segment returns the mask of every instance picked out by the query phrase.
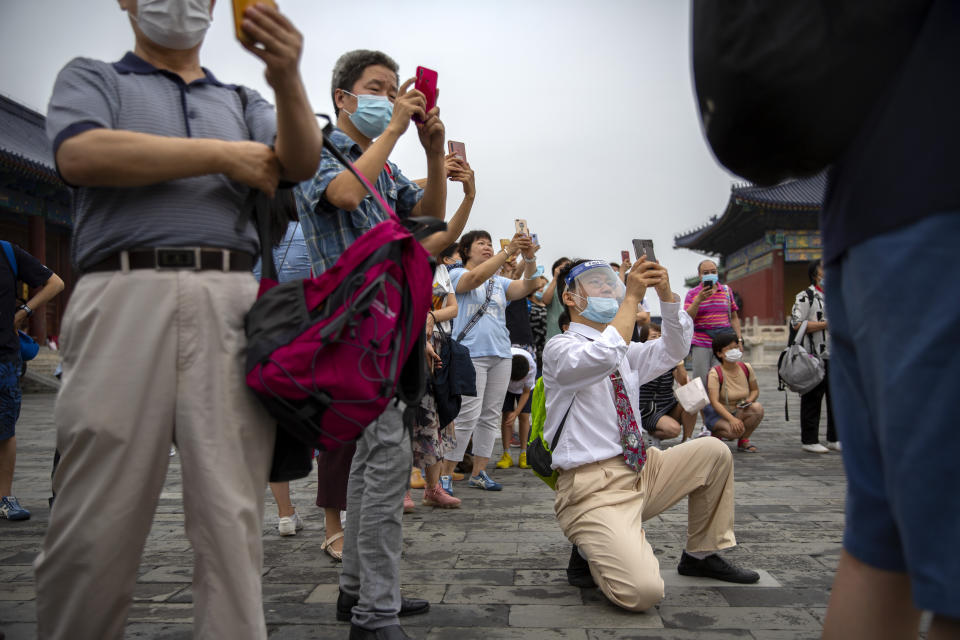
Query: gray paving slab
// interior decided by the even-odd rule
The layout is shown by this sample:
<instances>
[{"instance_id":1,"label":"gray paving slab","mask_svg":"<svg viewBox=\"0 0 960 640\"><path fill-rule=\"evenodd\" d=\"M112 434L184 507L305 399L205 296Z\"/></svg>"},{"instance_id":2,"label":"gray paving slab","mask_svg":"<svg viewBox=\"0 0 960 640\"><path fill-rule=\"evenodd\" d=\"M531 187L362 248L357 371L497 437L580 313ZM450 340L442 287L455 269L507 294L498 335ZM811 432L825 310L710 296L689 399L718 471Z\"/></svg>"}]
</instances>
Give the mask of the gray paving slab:
<instances>
[{"instance_id":1,"label":"gray paving slab","mask_svg":"<svg viewBox=\"0 0 960 640\"><path fill-rule=\"evenodd\" d=\"M659 606L643 614L624 612L609 604L599 590L570 588L564 575L570 547L553 518L553 494L528 471L493 469L490 474L505 485L501 493L486 493L456 482L456 495L464 500L460 510L434 510L420 506L404 517L403 592L409 596L426 597L432 604L429 614L403 619L410 634L417 639L489 640L510 639L607 640L658 638L667 640L747 638L794 639L818 637L842 540L845 480L839 455L809 455L800 450L797 400L791 397L792 421L785 423L774 370L758 367L766 418L753 439L761 453L735 454L738 546L727 552L732 560L760 571L763 579L757 586L744 587L679 576L674 569L685 542L686 506L683 502L644 524L660 563L667 596ZM338 566L318 549L324 536L323 511L313 506L317 486L315 475L291 484L306 529L294 538L277 537L275 505L266 490L267 516L264 526L264 608L271 640L348 637L349 625L334 621ZM35 637L36 616L32 565L48 522L49 473L55 439L51 418L55 398L48 394L26 394L18 430L19 452L14 491L33 513L31 521L16 523L0 520L0 628L10 640ZM125 637L149 640L178 640L192 638L192 550L184 534L179 458L174 456L140 566Z\"/></svg>"}]
</instances>

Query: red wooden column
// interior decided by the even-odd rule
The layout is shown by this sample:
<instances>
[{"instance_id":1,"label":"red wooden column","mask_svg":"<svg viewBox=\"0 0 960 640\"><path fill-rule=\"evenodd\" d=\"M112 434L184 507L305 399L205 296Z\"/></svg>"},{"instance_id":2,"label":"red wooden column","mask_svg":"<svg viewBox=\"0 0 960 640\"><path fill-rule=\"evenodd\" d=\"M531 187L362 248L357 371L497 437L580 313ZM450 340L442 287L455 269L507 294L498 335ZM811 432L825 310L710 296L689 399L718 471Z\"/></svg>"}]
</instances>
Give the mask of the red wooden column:
<instances>
[{"instance_id":1,"label":"red wooden column","mask_svg":"<svg viewBox=\"0 0 960 640\"><path fill-rule=\"evenodd\" d=\"M29 247L28 252L42 263L46 264L46 237L45 220L41 215L28 216ZM45 344L47 339L46 316L46 309L41 309L30 319L28 333L34 337L41 345Z\"/></svg>"},{"instance_id":2,"label":"red wooden column","mask_svg":"<svg viewBox=\"0 0 960 640\"><path fill-rule=\"evenodd\" d=\"M772 314L775 324L785 324L785 317L782 302L784 298L784 253L783 249L776 249L773 253L773 262L770 268L772 278L771 287L771 296L770 301Z\"/></svg>"}]
</instances>

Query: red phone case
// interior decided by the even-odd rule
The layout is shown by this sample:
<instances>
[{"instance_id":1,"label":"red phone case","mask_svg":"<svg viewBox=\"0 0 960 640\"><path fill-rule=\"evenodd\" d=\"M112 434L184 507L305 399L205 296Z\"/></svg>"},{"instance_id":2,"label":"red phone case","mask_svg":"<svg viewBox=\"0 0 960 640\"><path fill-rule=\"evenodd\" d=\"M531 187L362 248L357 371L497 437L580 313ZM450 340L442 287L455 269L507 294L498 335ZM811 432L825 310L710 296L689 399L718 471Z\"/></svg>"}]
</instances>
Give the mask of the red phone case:
<instances>
[{"instance_id":1,"label":"red phone case","mask_svg":"<svg viewBox=\"0 0 960 640\"><path fill-rule=\"evenodd\" d=\"M416 70L415 81L414 88L423 93L426 98L426 105L425 112L428 112L436 106L436 94L438 74L433 70L419 65ZM414 115L414 120L419 122L423 120Z\"/></svg>"}]
</instances>

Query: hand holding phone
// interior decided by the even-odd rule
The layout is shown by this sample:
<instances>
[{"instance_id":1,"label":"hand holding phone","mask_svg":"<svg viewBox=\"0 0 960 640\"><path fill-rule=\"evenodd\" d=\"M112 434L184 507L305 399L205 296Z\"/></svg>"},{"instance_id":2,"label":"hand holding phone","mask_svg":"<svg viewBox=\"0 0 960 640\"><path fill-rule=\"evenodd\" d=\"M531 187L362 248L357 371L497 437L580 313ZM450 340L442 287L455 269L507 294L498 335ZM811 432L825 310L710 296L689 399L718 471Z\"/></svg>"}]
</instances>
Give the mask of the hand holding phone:
<instances>
[{"instance_id":1,"label":"hand holding phone","mask_svg":"<svg viewBox=\"0 0 960 640\"><path fill-rule=\"evenodd\" d=\"M436 106L437 94L437 83L438 75L436 71L419 65L416 70L414 88L419 91L425 96L426 102L424 112L428 113ZM421 118L415 115L413 118L416 122L424 122Z\"/></svg>"},{"instance_id":2,"label":"hand holding phone","mask_svg":"<svg viewBox=\"0 0 960 640\"><path fill-rule=\"evenodd\" d=\"M736 406L741 409L749 407L752 403L752 402L743 400L745 401L743 401L739 402Z\"/></svg>"},{"instance_id":3,"label":"hand holding phone","mask_svg":"<svg viewBox=\"0 0 960 640\"><path fill-rule=\"evenodd\" d=\"M246 9L259 1L277 8L274 0L233 0L232 3L236 38L242 43L248 45L253 45L254 41L243 31L242 26Z\"/></svg>"},{"instance_id":4,"label":"hand holding phone","mask_svg":"<svg viewBox=\"0 0 960 640\"><path fill-rule=\"evenodd\" d=\"M529 235L527 223L526 219L515 219L515 227L516 233L525 236Z\"/></svg>"},{"instance_id":5,"label":"hand holding phone","mask_svg":"<svg viewBox=\"0 0 960 640\"><path fill-rule=\"evenodd\" d=\"M647 261L654 262L658 262L658 261L654 252L653 241L652 239L634 239L632 241L634 248L635 255L637 260L640 260L641 256L645 255Z\"/></svg>"}]
</instances>

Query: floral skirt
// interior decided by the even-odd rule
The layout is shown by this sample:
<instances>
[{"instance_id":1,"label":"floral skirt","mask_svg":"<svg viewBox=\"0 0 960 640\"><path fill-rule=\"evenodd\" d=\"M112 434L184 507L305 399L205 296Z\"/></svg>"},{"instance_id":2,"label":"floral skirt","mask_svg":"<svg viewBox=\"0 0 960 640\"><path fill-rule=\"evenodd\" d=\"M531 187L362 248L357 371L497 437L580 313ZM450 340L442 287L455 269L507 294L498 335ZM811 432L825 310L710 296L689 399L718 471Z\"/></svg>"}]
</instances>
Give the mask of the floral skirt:
<instances>
[{"instance_id":1,"label":"floral skirt","mask_svg":"<svg viewBox=\"0 0 960 640\"><path fill-rule=\"evenodd\" d=\"M425 473L426 467L431 466L443 459L445 455L456 447L454 423L441 426L437 415L435 400L429 388L420 403L417 414L417 419L413 429L412 445L413 451L413 464ZM434 348L439 350L439 346L434 339Z\"/></svg>"}]
</instances>

